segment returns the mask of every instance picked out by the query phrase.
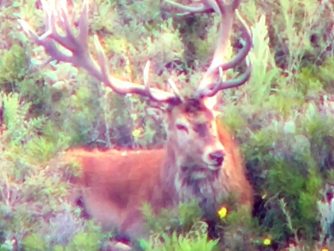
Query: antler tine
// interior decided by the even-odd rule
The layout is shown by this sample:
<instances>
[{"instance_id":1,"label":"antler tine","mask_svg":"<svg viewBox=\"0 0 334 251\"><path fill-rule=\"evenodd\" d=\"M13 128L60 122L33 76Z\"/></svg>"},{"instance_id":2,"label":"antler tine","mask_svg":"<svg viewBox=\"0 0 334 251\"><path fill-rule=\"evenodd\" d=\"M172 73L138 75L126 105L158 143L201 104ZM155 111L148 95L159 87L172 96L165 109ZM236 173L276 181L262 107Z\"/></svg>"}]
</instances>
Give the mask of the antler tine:
<instances>
[{"instance_id":1,"label":"antler tine","mask_svg":"<svg viewBox=\"0 0 334 251\"><path fill-rule=\"evenodd\" d=\"M252 46L252 39L250 31L245 21L238 15L237 8L239 7L241 0L234 0L228 4L223 0L202 0L197 6L186 6L169 0L165 0L170 4L186 12L180 14L185 15L193 13L206 12L215 12L219 14L221 18L221 23L220 23L218 39L213 58L207 70L204 75L196 92L195 97L213 96L220 90L239 86L246 82L249 79L251 71L251 66L248 59L246 60L247 70L242 74L234 79L226 81L221 80L217 81L217 78L219 70L224 71L235 67L245 60ZM242 36L244 40L244 46L230 61L226 62L224 60L224 55L230 36L232 29L234 17L236 13L242 25Z\"/></svg>"},{"instance_id":2,"label":"antler tine","mask_svg":"<svg viewBox=\"0 0 334 251\"><path fill-rule=\"evenodd\" d=\"M248 81L251 75L252 68L248 58L247 60L246 58L246 68L245 72L241 74L236 78L229 80L224 81L220 81L213 83L212 83L205 88L201 89L197 93L197 97L201 98L206 97L211 97L217 94L218 91L232 88L240 86Z\"/></svg>"},{"instance_id":3,"label":"antler tine","mask_svg":"<svg viewBox=\"0 0 334 251\"><path fill-rule=\"evenodd\" d=\"M245 72L235 79L224 81L223 80L217 81L218 69L225 70L235 67L242 62L247 56L252 46L252 40L250 31L245 21L239 16L237 9L240 4L240 0L234 0L228 6L221 0L213 0L218 7L221 18L221 22L219 30L219 35L217 44L213 58L208 69L204 75L197 91L197 96L201 97L208 96L213 96L220 90L239 86L245 83L250 78L251 68L249 61L246 62L247 68ZM243 47L229 62L224 62L224 55L227 44L229 40L235 13L242 24L242 36L245 42Z\"/></svg>"},{"instance_id":4,"label":"antler tine","mask_svg":"<svg viewBox=\"0 0 334 251\"><path fill-rule=\"evenodd\" d=\"M147 61L146 65L145 65L143 73L144 79L144 86L146 91L152 100L156 101L164 101L162 100L161 100L161 96L155 96L157 95L154 91L152 92L153 89L150 88L149 84L149 77L150 61ZM173 92L177 98L178 99L171 100L171 104L177 104L183 100L183 98L177 87L175 83L170 80L172 79L168 79L168 83Z\"/></svg>"},{"instance_id":5,"label":"antler tine","mask_svg":"<svg viewBox=\"0 0 334 251\"><path fill-rule=\"evenodd\" d=\"M220 2L218 3L217 4L215 0L202 0L202 3L200 3L196 5L189 6L178 3L171 0L165 0L167 3L179 9L184 11L184 13L182 13L176 14L180 16L187 15L195 13L203 13L203 12L207 13L214 12L214 11L219 12L218 8L222 9L221 10L225 9L224 5ZM240 0L234 0L229 6L228 4L228 8L235 9L239 6L240 2ZM226 11L222 11L223 14Z\"/></svg>"},{"instance_id":6,"label":"antler tine","mask_svg":"<svg viewBox=\"0 0 334 251\"><path fill-rule=\"evenodd\" d=\"M94 38L94 43L97 54L97 63L88 50L88 26L87 22L88 18L88 1L85 0L83 6L79 21L78 29L79 33L77 36L73 33L68 16L66 5L60 7L50 8L50 2L46 1L42 1L43 10L46 16L46 32L39 37L32 28L24 21L20 20L21 25L30 38L38 44L44 47L47 53L55 60L71 63L75 66L83 68L91 75L118 94L123 95L132 93L147 97L158 102L164 102L173 104L179 101L180 97L176 96L175 93L170 93L157 89L145 87L145 86L116 78L110 74L107 65L107 59L102 47L97 37ZM61 35L56 28L57 23L66 35ZM62 47L69 51L70 55L59 48ZM145 81L148 82L147 78Z\"/></svg>"},{"instance_id":7,"label":"antler tine","mask_svg":"<svg viewBox=\"0 0 334 251\"><path fill-rule=\"evenodd\" d=\"M197 5L192 6L188 6L181 4L178 3L171 0L164 0L169 4L177 8L184 11L183 13L180 13L176 15L182 16L187 15L192 13L211 12L213 11L211 7L207 2L208 1L204 0L202 4L201 3Z\"/></svg>"},{"instance_id":8,"label":"antler tine","mask_svg":"<svg viewBox=\"0 0 334 251\"><path fill-rule=\"evenodd\" d=\"M197 91L197 95L201 97L208 96L210 97L215 95L218 91L231 88L237 87L245 83L249 80L251 73L251 65L249 60L247 57L249 52L252 47L252 39L250 30L246 23L239 14L237 10L236 12L237 16L240 21L242 25L241 30L242 28L242 36L244 40L244 45L242 49L235 55L233 59L227 62L217 66L209 68L201 83L206 82L206 85L201 86ZM217 81L214 80L219 70L223 71L234 67L241 63L241 62L246 59L246 69L244 73L240 74L237 78L225 81L221 80Z\"/></svg>"}]
</instances>

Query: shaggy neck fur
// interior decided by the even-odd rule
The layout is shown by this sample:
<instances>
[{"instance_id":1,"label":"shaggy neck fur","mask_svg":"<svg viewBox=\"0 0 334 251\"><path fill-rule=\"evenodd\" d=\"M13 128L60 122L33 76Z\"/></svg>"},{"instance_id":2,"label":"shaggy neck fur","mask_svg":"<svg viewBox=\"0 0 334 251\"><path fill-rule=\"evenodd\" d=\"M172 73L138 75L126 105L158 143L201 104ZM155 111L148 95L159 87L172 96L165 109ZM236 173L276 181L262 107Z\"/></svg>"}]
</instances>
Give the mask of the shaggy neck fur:
<instances>
[{"instance_id":1,"label":"shaggy neck fur","mask_svg":"<svg viewBox=\"0 0 334 251\"><path fill-rule=\"evenodd\" d=\"M164 167L161 171L161 178L165 193L169 194L168 198L173 198L172 205L176 205L181 202L196 200L205 212L210 212L216 209L222 198L226 197L228 193L228 189L222 182L227 179L225 172L221 169L215 173L208 170L203 170L204 178L197 179L192 177L192 167L186 167L186 163L179 163L177 158L178 154L176 150L173 146L175 146L175 142L169 138L167 143L166 156Z\"/></svg>"}]
</instances>

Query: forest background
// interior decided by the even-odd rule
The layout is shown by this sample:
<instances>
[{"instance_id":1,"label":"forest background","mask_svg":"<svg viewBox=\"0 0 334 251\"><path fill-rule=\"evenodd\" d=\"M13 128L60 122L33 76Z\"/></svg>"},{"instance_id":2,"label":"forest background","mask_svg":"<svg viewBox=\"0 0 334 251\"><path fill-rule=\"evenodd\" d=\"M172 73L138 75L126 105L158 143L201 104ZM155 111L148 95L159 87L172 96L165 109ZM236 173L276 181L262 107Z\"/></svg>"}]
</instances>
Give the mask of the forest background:
<instances>
[{"instance_id":1,"label":"forest background","mask_svg":"<svg viewBox=\"0 0 334 251\"><path fill-rule=\"evenodd\" d=\"M223 215L216 227L219 236L207 239L208 229L195 205L182 205L173 213L164 212L157 217L150 216L150 208L145 208L148 226L153 230L149 240L140 240L140 246L145 250L283 250L326 250L333 248L334 222L334 125L334 1L314 0L244 0L239 11L251 28L254 44L250 57L253 68L250 82L235 90L226 90L220 97L222 116L238 139L244 157L248 175L255 191L256 202L253 216L249 217L241 211L235 210ZM105 233L93 222L82 218L80 209L71 205L67 198L71 186L70 180L78 175L78 166L62 163L62 152L70 147L82 145L101 148L120 147L138 149L164 146L165 133L161 115L136 96L120 97L102 87L84 72L68 64L49 62L44 50L29 40L18 23L18 19L24 19L41 34L43 30L43 14L38 0L0 1L0 197L0 250L107 250L112 233ZM162 89L170 76L177 79L182 90L196 86L213 53L217 32L218 18L210 15L175 16L176 11L163 1L151 0L90 0L89 19L89 33L98 35L106 52L113 74L120 78L142 83L143 68L149 58L152 63L152 82L159 83ZM228 53L232 55L238 48L238 29L236 29ZM73 15L77 17L83 1L70 1L73 6ZM177 1L186 4L191 1Z\"/></svg>"}]
</instances>

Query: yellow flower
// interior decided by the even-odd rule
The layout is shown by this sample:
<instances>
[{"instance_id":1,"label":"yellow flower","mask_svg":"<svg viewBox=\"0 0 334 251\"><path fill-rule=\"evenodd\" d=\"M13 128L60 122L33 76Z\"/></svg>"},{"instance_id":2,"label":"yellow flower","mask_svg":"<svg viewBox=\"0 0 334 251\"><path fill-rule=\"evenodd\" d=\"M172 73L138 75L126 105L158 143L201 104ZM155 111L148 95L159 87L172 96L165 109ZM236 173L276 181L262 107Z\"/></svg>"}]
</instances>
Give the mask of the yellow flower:
<instances>
[{"instance_id":1,"label":"yellow flower","mask_svg":"<svg viewBox=\"0 0 334 251\"><path fill-rule=\"evenodd\" d=\"M329 251L329 249L325 247L324 247L320 250L323 251Z\"/></svg>"},{"instance_id":2,"label":"yellow flower","mask_svg":"<svg viewBox=\"0 0 334 251\"><path fill-rule=\"evenodd\" d=\"M225 218L227 215L228 211L226 207L224 206L220 208L218 212L218 214L220 218L221 219Z\"/></svg>"},{"instance_id":3,"label":"yellow flower","mask_svg":"<svg viewBox=\"0 0 334 251\"><path fill-rule=\"evenodd\" d=\"M132 131L132 136L136 139L138 139L142 134L142 129L141 128L137 128Z\"/></svg>"},{"instance_id":4,"label":"yellow flower","mask_svg":"<svg viewBox=\"0 0 334 251\"><path fill-rule=\"evenodd\" d=\"M270 246L272 242L272 240L271 239L267 237L268 238L263 239L263 245L266 246Z\"/></svg>"}]
</instances>

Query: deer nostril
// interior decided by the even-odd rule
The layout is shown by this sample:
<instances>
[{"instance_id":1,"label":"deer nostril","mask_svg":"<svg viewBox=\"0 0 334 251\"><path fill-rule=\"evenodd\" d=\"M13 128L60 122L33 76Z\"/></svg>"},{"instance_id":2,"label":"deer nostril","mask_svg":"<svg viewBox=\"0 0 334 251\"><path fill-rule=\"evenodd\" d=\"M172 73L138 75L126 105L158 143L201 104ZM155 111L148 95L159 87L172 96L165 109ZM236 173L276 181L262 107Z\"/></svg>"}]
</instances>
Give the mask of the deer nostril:
<instances>
[{"instance_id":1,"label":"deer nostril","mask_svg":"<svg viewBox=\"0 0 334 251\"><path fill-rule=\"evenodd\" d=\"M209 156L210 160L211 160L215 161L217 165L221 165L224 159L224 152L220 150L213 152L209 154Z\"/></svg>"}]
</instances>

